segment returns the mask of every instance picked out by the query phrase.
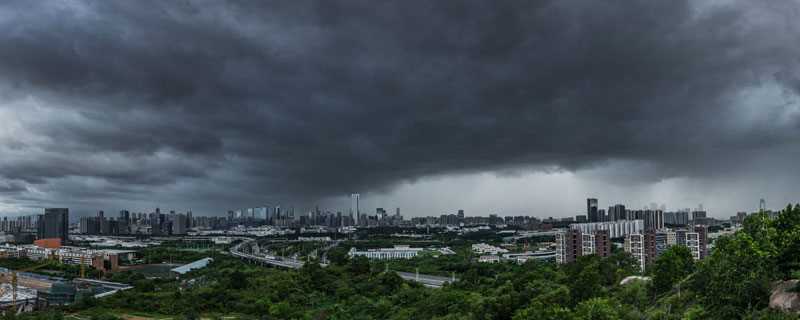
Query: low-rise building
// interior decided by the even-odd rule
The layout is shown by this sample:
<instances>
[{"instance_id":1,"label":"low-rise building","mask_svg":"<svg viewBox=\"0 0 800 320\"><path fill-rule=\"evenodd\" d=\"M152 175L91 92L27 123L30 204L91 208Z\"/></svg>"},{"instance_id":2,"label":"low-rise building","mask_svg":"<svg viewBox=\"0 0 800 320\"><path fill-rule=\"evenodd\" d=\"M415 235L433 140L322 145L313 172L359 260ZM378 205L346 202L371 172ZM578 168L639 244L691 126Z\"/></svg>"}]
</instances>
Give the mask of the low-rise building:
<instances>
[{"instance_id":1,"label":"low-rise building","mask_svg":"<svg viewBox=\"0 0 800 320\"><path fill-rule=\"evenodd\" d=\"M478 254L490 254L495 255L510 252L506 249L505 249L484 243L480 243L476 244L472 244L472 251Z\"/></svg>"},{"instance_id":2,"label":"low-rise building","mask_svg":"<svg viewBox=\"0 0 800 320\"><path fill-rule=\"evenodd\" d=\"M365 251L360 251L353 247L350 250L348 254L350 257L363 256L369 259L381 260L402 259L410 259L416 256L425 249L419 248L415 248L405 245L396 245L392 248L369 249Z\"/></svg>"},{"instance_id":3,"label":"low-rise building","mask_svg":"<svg viewBox=\"0 0 800 320\"><path fill-rule=\"evenodd\" d=\"M120 254L128 257L136 252L121 250L106 250L102 249L98 250L76 247L69 247L65 246L57 248L48 248L31 245L12 246L8 245L0 247L0 256L20 258L24 257L33 260L38 260L53 259L65 264L80 265L90 266L98 270L105 271L118 271Z\"/></svg>"}]
</instances>

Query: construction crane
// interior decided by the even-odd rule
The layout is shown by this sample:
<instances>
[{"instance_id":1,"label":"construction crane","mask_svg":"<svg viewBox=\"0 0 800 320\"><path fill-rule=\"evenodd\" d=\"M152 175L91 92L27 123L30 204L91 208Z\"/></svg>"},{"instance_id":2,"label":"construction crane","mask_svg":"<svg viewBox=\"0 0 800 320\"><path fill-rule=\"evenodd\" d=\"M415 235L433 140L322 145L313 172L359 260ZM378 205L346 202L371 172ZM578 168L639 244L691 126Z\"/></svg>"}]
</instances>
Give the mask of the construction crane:
<instances>
[{"instance_id":1,"label":"construction crane","mask_svg":"<svg viewBox=\"0 0 800 320\"><path fill-rule=\"evenodd\" d=\"M26 268L19 270L10 270L11 276L11 280L9 281L7 279L7 274L0 274L0 278L4 282L9 282L10 282L12 289L12 308L16 311L17 290L18 278L18 272L28 272L37 270L51 264L51 261L48 261L42 264Z\"/></svg>"}]
</instances>

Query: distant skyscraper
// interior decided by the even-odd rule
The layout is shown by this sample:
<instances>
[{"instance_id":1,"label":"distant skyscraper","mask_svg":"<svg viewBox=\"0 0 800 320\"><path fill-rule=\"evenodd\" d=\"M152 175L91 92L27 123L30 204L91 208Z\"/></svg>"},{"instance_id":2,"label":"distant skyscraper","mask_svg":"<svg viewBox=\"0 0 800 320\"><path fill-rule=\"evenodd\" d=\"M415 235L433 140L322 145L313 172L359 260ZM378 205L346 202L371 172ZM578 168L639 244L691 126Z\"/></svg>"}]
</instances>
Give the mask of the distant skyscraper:
<instances>
[{"instance_id":1,"label":"distant skyscraper","mask_svg":"<svg viewBox=\"0 0 800 320\"><path fill-rule=\"evenodd\" d=\"M700 224L704 223L707 216L707 215L706 211L701 210L697 210L692 212L692 220L694 224Z\"/></svg>"},{"instance_id":2,"label":"distant skyscraper","mask_svg":"<svg viewBox=\"0 0 800 320\"><path fill-rule=\"evenodd\" d=\"M600 219L598 215L598 200L595 198L588 198L587 201L587 216L589 220L589 222L598 222L601 220Z\"/></svg>"},{"instance_id":3,"label":"distant skyscraper","mask_svg":"<svg viewBox=\"0 0 800 320\"><path fill-rule=\"evenodd\" d=\"M612 207L609 207L609 212L610 220L615 221L622 220L626 220L626 210L625 206L621 204L617 204Z\"/></svg>"},{"instance_id":4,"label":"distant skyscraper","mask_svg":"<svg viewBox=\"0 0 800 320\"><path fill-rule=\"evenodd\" d=\"M689 221L689 211L687 210L682 210L677 212L676 213L676 219L675 224L678 225L688 225Z\"/></svg>"},{"instance_id":5,"label":"distant skyscraper","mask_svg":"<svg viewBox=\"0 0 800 320\"><path fill-rule=\"evenodd\" d=\"M354 214L355 218L355 223L358 225L360 217L360 211L359 204L360 194L356 193L354 193L350 195L351 201L351 214Z\"/></svg>"},{"instance_id":6,"label":"distant skyscraper","mask_svg":"<svg viewBox=\"0 0 800 320\"><path fill-rule=\"evenodd\" d=\"M759 211L765 211L766 209L766 203L765 199L761 198L759 202Z\"/></svg>"},{"instance_id":7,"label":"distant skyscraper","mask_svg":"<svg viewBox=\"0 0 800 320\"><path fill-rule=\"evenodd\" d=\"M646 231L654 231L659 230L664 228L664 213L660 210L644 210L644 223Z\"/></svg>"},{"instance_id":8,"label":"distant skyscraper","mask_svg":"<svg viewBox=\"0 0 800 320\"><path fill-rule=\"evenodd\" d=\"M68 240L69 220L69 210L66 208L47 208L43 217L39 219L39 227L38 225L37 235L39 239L54 238L60 238L63 244Z\"/></svg>"}]
</instances>

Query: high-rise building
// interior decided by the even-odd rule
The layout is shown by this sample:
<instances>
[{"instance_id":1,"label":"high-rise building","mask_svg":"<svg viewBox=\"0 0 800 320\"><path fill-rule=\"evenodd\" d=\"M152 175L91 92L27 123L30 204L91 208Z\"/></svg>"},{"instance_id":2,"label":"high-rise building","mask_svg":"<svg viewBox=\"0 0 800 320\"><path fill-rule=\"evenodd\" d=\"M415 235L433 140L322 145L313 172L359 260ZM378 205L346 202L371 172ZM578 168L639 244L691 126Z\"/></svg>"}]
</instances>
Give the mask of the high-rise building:
<instances>
[{"instance_id":1,"label":"high-rise building","mask_svg":"<svg viewBox=\"0 0 800 320\"><path fill-rule=\"evenodd\" d=\"M677 225L681 225L683 226L688 225L689 221L689 211L687 210L683 210L676 212L675 224Z\"/></svg>"},{"instance_id":2,"label":"high-rise building","mask_svg":"<svg viewBox=\"0 0 800 320\"><path fill-rule=\"evenodd\" d=\"M626 210L625 206L621 204L618 204L613 206L608 209L610 220L615 221L623 220L627 219L626 214Z\"/></svg>"},{"instance_id":3,"label":"high-rise building","mask_svg":"<svg viewBox=\"0 0 800 320\"><path fill-rule=\"evenodd\" d=\"M598 222L600 221L600 217L598 215L598 200L595 198L588 198L587 201L587 215L589 222Z\"/></svg>"},{"instance_id":4,"label":"high-rise building","mask_svg":"<svg viewBox=\"0 0 800 320\"><path fill-rule=\"evenodd\" d=\"M183 235L187 234L188 227L188 223L186 215L182 214L177 214L171 217L173 218L172 225L172 234L177 235Z\"/></svg>"},{"instance_id":5,"label":"high-rise building","mask_svg":"<svg viewBox=\"0 0 800 320\"><path fill-rule=\"evenodd\" d=\"M565 231L556 233L556 262L559 264L564 264L574 262L577 258L577 257L582 255L581 231L572 229Z\"/></svg>"},{"instance_id":6,"label":"high-rise building","mask_svg":"<svg viewBox=\"0 0 800 320\"><path fill-rule=\"evenodd\" d=\"M593 233L599 230L605 230L609 232L609 236L613 238L620 238L630 234L643 232L644 228L644 220L621 220L619 221L600 222L592 223L580 223L570 224L570 229L579 230L583 233Z\"/></svg>"},{"instance_id":7,"label":"high-rise building","mask_svg":"<svg viewBox=\"0 0 800 320\"><path fill-rule=\"evenodd\" d=\"M698 259L705 259L708 255L708 248L707 250L708 242L708 231L707 227L702 225L694 226L694 232L697 233L698 245Z\"/></svg>"},{"instance_id":8,"label":"high-rise building","mask_svg":"<svg viewBox=\"0 0 800 320\"><path fill-rule=\"evenodd\" d=\"M636 260L641 272L645 270L647 258L645 246L645 236L639 232L634 234L630 234L625 237L624 247L624 251L630 254Z\"/></svg>"},{"instance_id":9,"label":"high-rise building","mask_svg":"<svg viewBox=\"0 0 800 320\"><path fill-rule=\"evenodd\" d=\"M351 201L351 210L350 208L351 215L355 215L355 222L358 226L360 218L360 210L359 206L360 194L356 193L354 193L350 195Z\"/></svg>"},{"instance_id":10,"label":"high-rise building","mask_svg":"<svg viewBox=\"0 0 800 320\"><path fill-rule=\"evenodd\" d=\"M692 224L696 225L700 225L708 223L707 222L707 212L701 209L699 209L692 212Z\"/></svg>"},{"instance_id":11,"label":"high-rise building","mask_svg":"<svg viewBox=\"0 0 800 320\"><path fill-rule=\"evenodd\" d=\"M660 230L664 228L664 216L663 211L659 210L644 210L644 217L645 230L650 231Z\"/></svg>"},{"instance_id":12,"label":"high-rise building","mask_svg":"<svg viewBox=\"0 0 800 320\"><path fill-rule=\"evenodd\" d=\"M68 240L69 220L69 212L68 208L46 208L43 217L39 219L39 224L37 232L37 236L39 239L54 238L60 238L63 244Z\"/></svg>"},{"instance_id":13,"label":"high-rise building","mask_svg":"<svg viewBox=\"0 0 800 320\"><path fill-rule=\"evenodd\" d=\"M100 234L100 226L96 217L81 217L79 223L79 229L80 233L85 234L89 234L93 235Z\"/></svg>"},{"instance_id":14,"label":"high-rise building","mask_svg":"<svg viewBox=\"0 0 800 320\"><path fill-rule=\"evenodd\" d=\"M576 229L571 229L556 233L556 262L561 264L574 262L579 256L594 254L603 257L609 257L611 250L611 241L607 230L598 230L591 233L584 233Z\"/></svg>"}]
</instances>

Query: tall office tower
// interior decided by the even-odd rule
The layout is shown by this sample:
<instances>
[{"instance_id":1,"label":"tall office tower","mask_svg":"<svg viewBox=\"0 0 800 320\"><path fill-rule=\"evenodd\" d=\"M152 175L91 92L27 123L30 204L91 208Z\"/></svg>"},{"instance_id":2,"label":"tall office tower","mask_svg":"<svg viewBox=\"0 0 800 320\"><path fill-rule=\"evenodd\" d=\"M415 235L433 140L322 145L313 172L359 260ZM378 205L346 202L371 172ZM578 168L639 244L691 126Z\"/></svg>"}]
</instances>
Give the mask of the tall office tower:
<instances>
[{"instance_id":1,"label":"tall office tower","mask_svg":"<svg viewBox=\"0 0 800 320\"><path fill-rule=\"evenodd\" d=\"M457 211L458 218L463 220L465 216L464 210L462 209L461 209Z\"/></svg>"},{"instance_id":2,"label":"tall office tower","mask_svg":"<svg viewBox=\"0 0 800 320\"><path fill-rule=\"evenodd\" d=\"M610 216L610 212L606 212L606 210L604 209L599 209L598 212L599 221L604 222L612 221Z\"/></svg>"},{"instance_id":3,"label":"tall office tower","mask_svg":"<svg viewBox=\"0 0 800 320\"><path fill-rule=\"evenodd\" d=\"M598 222L600 221L600 217L598 217L598 200L595 198L588 198L587 201L587 214L589 222Z\"/></svg>"},{"instance_id":4,"label":"tall office tower","mask_svg":"<svg viewBox=\"0 0 800 320\"><path fill-rule=\"evenodd\" d=\"M401 217L400 208L398 207L397 206L395 215L399 217L400 215Z\"/></svg>"},{"instance_id":5,"label":"tall office tower","mask_svg":"<svg viewBox=\"0 0 800 320\"><path fill-rule=\"evenodd\" d=\"M93 235L100 234L100 228L99 221L97 217L81 217L79 223L79 229L80 233Z\"/></svg>"},{"instance_id":6,"label":"tall office tower","mask_svg":"<svg viewBox=\"0 0 800 320\"><path fill-rule=\"evenodd\" d=\"M761 198L759 202L759 211L765 211L766 209L766 203L765 199Z\"/></svg>"},{"instance_id":7,"label":"tall office tower","mask_svg":"<svg viewBox=\"0 0 800 320\"><path fill-rule=\"evenodd\" d=\"M186 215L182 214L178 214L173 217L172 228L172 234L177 235L183 235L187 233L188 226L187 225L187 219Z\"/></svg>"},{"instance_id":8,"label":"tall office tower","mask_svg":"<svg viewBox=\"0 0 800 320\"><path fill-rule=\"evenodd\" d=\"M63 244L68 240L69 220L69 212L68 208L46 208L43 217L39 219L37 234L39 239L54 238L60 238Z\"/></svg>"},{"instance_id":9,"label":"tall office tower","mask_svg":"<svg viewBox=\"0 0 800 320\"><path fill-rule=\"evenodd\" d=\"M354 214L355 218L355 224L358 225L360 221L360 213L359 204L360 194L356 193L354 193L350 195L351 201L351 214Z\"/></svg>"}]
</instances>

